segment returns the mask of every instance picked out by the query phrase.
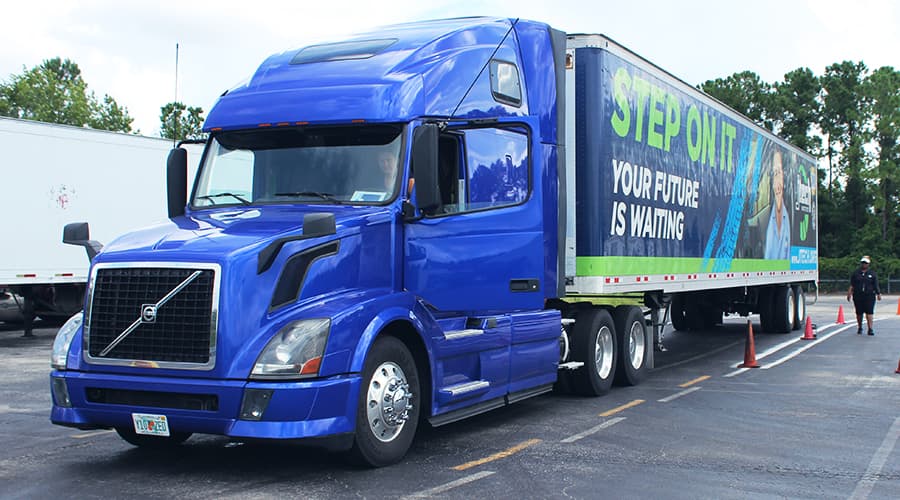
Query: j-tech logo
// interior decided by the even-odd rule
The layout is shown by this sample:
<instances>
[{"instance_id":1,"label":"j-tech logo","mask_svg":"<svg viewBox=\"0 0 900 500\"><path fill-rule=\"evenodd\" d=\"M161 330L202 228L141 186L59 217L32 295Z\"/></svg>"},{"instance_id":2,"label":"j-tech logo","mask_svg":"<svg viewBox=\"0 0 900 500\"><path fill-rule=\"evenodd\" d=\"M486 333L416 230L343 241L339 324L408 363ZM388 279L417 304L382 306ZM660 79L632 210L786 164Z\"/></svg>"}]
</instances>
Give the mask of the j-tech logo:
<instances>
[{"instance_id":1,"label":"j-tech logo","mask_svg":"<svg viewBox=\"0 0 900 500\"><path fill-rule=\"evenodd\" d=\"M61 184L56 186L52 186L48 191L50 205L55 208L66 210L76 198L76 192L72 187Z\"/></svg>"}]
</instances>

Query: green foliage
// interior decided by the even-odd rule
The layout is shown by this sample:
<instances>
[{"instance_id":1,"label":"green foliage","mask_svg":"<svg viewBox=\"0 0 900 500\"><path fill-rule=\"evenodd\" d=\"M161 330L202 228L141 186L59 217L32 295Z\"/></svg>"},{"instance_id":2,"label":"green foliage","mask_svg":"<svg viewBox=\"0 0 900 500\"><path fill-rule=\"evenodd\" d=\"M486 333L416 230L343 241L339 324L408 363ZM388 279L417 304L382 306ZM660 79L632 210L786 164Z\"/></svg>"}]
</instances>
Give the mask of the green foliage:
<instances>
[{"instance_id":1,"label":"green foliage","mask_svg":"<svg viewBox=\"0 0 900 500\"><path fill-rule=\"evenodd\" d=\"M846 293L849 287L849 278L851 273L859 267L859 259L863 254L855 254L851 256L836 258L819 257L819 268L820 290L827 292L835 292ZM888 280L897 280L900 276L900 258L894 257L883 257L875 252L869 254L873 261L871 267L877 274L882 292L886 293L888 289ZM893 294L897 292L894 284Z\"/></svg>"},{"instance_id":2,"label":"green foliage","mask_svg":"<svg viewBox=\"0 0 900 500\"><path fill-rule=\"evenodd\" d=\"M180 102L170 102L161 108L160 121L161 119L161 136L165 138L177 140L194 139L204 139L206 135L202 132L203 118L203 109L199 107L188 107L184 104Z\"/></svg>"},{"instance_id":3,"label":"green foliage","mask_svg":"<svg viewBox=\"0 0 900 500\"><path fill-rule=\"evenodd\" d=\"M131 132L133 119L129 116L126 108L119 106L113 98L105 94L100 102L88 89L77 64L68 59L57 58L46 60L40 65L25 71L19 75L12 75L8 82L0 84L0 114L11 117L78 126L125 132Z\"/></svg>"},{"instance_id":4,"label":"green foliage","mask_svg":"<svg viewBox=\"0 0 900 500\"><path fill-rule=\"evenodd\" d=\"M818 118L821 108L818 98L821 87L819 80L809 68L800 68L785 74L784 81L773 84L775 89L772 113L778 116L781 123L780 135L793 144L806 151L815 152L821 147L820 139L810 134L813 126L817 124Z\"/></svg>"},{"instance_id":5,"label":"green foliage","mask_svg":"<svg viewBox=\"0 0 900 500\"><path fill-rule=\"evenodd\" d=\"M773 116L772 112L773 98L773 87L762 80L756 73L749 71L743 71L725 78L706 81L699 86L701 90L715 97L730 107L736 110L758 123L771 130L773 126Z\"/></svg>"},{"instance_id":6,"label":"green foliage","mask_svg":"<svg viewBox=\"0 0 900 500\"><path fill-rule=\"evenodd\" d=\"M883 264L893 272L896 268L894 259L900 257L900 123L900 72L891 67L882 67L871 73L863 62L845 61L828 66L820 77L807 68L799 68L784 75L784 80L770 84L761 80L755 73L747 71L703 83L701 89L821 159L817 189L819 213L818 233L820 266L830 258L845 256L852 261L862 254L876 254L883 257Z\"/></svg>"}]
</instances>

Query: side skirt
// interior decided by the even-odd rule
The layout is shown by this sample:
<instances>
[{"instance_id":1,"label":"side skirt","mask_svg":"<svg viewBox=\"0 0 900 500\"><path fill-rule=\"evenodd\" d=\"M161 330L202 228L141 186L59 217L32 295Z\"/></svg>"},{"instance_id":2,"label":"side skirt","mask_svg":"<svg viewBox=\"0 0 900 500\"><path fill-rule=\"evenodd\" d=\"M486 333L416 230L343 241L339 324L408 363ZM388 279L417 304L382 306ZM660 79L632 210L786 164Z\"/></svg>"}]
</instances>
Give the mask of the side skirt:
<instances>
[{"instance_id":1,"label":"side skirt","mask_svg":"<svg viewBox=\"0 0 900 500\"><path fill-rule=\"evenodd\" d=\"M469 407L463 408L429 418L428 421L432 426L437 427L451 423L495 409L529 398L553 391L553 384L546 385L527 389L506 395L506 396L483 402Z\"/></svg>"}]
</instances>

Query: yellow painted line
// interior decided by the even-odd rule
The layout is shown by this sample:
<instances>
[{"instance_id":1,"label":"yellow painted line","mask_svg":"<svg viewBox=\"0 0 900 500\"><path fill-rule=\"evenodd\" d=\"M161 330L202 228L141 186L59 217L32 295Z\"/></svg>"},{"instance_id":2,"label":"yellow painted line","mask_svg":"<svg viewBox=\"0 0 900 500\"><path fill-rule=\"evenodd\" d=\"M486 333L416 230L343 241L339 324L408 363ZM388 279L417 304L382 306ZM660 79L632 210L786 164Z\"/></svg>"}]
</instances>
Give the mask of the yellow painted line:
<instances>
[{"instance_id":1,"label":"yellow painted line","mask_svg":"<svg viewBox=\"0 0 900 500\"><path fill-rule=\"evenodd\" d=\"M541 439L531 439L508 449L478 460L473 461L453 467L452 469L458 471L462 471L487 463L511 456L516 453L541 442Z\"/></svg>"},{"instance_id":2,"label":"yellow painted line","mask_svg":"<svg viewBox=\"0 0 900 500\"><path fill-rule=\"evenodd\" d=\"M645 400L637 399L639 400L634 400L626 404L620 406L599 414L600 417L607 417L617 413L636 406L641 404L645 402Z\"/></svg>"},{"instance_id":3,"label":"yellow painted line","mask_svg":"<svg viewBox=\"0 0 900 500\"><path fill-rule=\"evenodd\" d=\"M697 383L704 381L711 378L712 377L708 375L704 375L679 385L679 387L684 388L686 388Z\"/></svg>"},{"instance_id":4,"label":"yellow painted line","mask_svg":"<svg viewBox=\"0 0 900 500\"><path fill-rule=\"evenodd\" d=\"M70 436L75 439L83 439L101 435L116 432L113 430L101 430L97 431L80 434Z\"/></svg>"}]
</instances>

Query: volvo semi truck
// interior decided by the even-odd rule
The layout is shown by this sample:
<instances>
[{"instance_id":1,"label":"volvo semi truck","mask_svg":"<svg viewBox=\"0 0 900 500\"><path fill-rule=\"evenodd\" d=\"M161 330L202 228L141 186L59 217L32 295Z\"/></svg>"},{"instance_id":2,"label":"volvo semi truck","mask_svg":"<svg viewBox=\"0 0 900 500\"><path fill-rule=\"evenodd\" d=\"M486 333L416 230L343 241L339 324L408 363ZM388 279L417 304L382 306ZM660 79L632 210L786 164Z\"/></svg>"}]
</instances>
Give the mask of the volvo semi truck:
<instances>
[{"instance_id":1,"label":"volvo semi truck","mask_svg":"<svg viewBox=\"0 0 900 500\"><path fill-rule=\"evenodd\" d=\"M635 385L647 376L667 310L676 329L712 328L726 314L760 314L765 330L789 333L805 318L805 287L817 281L816 160L603 35L569 35L539 22L498 18L465 18L395 25L344 40L272 54L247 82L222 94L204 122L209 139L188 197L184 150L174 149L168 159L168 220L110 241L93 260L83 310L59 330L52 354L52 423L84 429L112 428L134 446L174 447L196 432L238 439L301 440L346 451L363 464L381 466L401 460L422 422L438 426L551 391L554 387L593 397L607 392L614 380ZM91 246L84 225L66 227L66 241Z\"/></svg>"}]
</instances>

